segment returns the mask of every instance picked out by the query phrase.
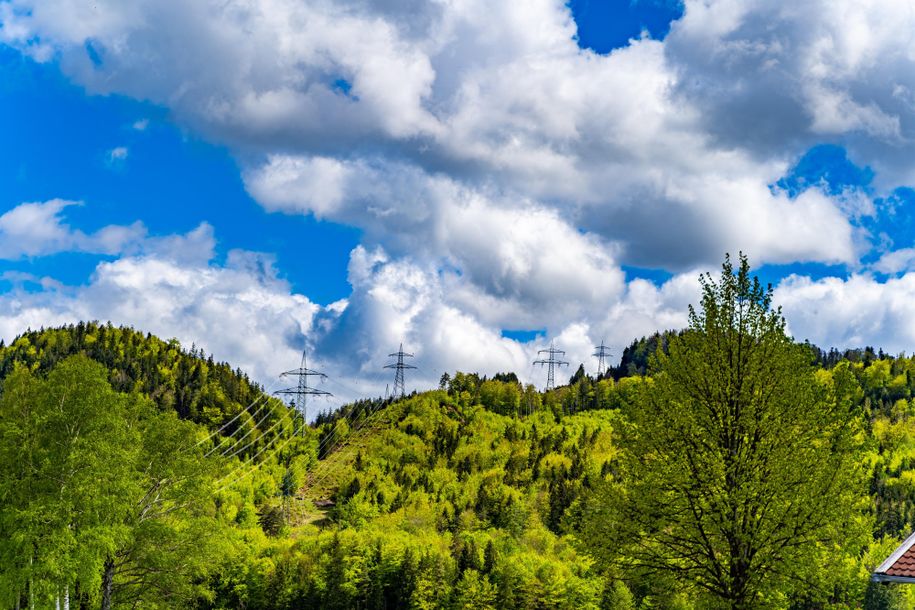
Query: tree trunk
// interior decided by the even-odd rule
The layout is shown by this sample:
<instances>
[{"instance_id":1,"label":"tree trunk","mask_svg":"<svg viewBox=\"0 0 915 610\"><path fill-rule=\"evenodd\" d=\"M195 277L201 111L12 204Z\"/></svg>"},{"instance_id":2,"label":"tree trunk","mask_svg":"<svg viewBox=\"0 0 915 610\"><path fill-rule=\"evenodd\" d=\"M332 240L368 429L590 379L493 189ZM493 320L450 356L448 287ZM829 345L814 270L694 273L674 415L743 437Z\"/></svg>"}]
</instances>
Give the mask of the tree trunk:
<instances>
[{"instance_id":1,"label":"tree trunk","mask_svg":"<svg viewBox=\"0 0 915 610\"><path fill-rule=\"evenodd\" d=\"M63 604L63 610L70 610L69 586L70 585L66 585L64 589Z\"/></svg>"},{"instance_id":2,"label":"tree trunk","mask_svg":"<svg viewBox=\"0 0 915 610\"><path fill-rule=\"evenodd\" d=\"M89 602L89 598L81 588L79 582L76 582L74 589L74 599L77 606L80 610L90 610Z\"/></svg>"},{"instance_id":3,"label":"tree trunk","mask_svg":"<svg viewBox=\"0 0 915 610\"><path fill-rule=\"evenodd\" d=\"M114 573L114 561L110 557L105 560L102 583L102 597L101 610L111 610L112 603L111 598Z\"/></svg>"}]
</instances>

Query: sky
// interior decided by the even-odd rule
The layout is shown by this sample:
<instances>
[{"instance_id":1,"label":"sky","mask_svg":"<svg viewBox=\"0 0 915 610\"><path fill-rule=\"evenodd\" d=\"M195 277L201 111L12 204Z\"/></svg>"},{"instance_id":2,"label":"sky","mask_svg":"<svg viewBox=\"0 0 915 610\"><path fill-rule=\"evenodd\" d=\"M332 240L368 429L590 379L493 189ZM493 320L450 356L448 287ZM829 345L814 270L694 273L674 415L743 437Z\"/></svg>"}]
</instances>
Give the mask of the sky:
<instances>
[{"instance_id":1,"label":"sky","mask_svg":"<svg viewBox=\"0 0 915 610\"><path fill-rule=\"evenodd\" d=\"M746 0L598 0L499 2L472 0L134 0L0 0L0 338L9 341L25 330L93 319L136 328L202 348L275 388L277 372L295 367L306 344L310 365L330 375L328 407L360 395L382 395L393 376L383 367L400 344L414 356L407 389L432 387L444 371L514 372L542 387L546 374L531 362L552 341L593 373L595 344L610 345L617 357L634 338L686 325L688 304L697 302L700 273L719 269L725 253L745 252L759 277L772 285L793 337L825 347L879 347L890 353L915 352L915 10L909 2Z\"/></svg>"}]
</instances>

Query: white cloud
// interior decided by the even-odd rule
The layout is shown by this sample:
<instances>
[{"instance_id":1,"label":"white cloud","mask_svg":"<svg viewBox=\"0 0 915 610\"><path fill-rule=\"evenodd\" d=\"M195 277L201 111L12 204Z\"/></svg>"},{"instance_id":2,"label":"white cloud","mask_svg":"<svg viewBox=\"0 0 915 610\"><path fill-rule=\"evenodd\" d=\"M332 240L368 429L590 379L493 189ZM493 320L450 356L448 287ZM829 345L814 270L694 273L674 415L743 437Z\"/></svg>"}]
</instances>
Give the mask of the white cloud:
<instances>
[{"instance_id":1,"label":"white cloud","mask_svg":"<svg viewBox=\"0 0 915 610\"><path fill-rule=\"evenodd\" d=\"M665 54L682 75L677 92L704 109L703 128L726 145L744 148L761 157L782 154L788 147L809 145L827 138L849 146L854 157L864 157L877 171L877 180L885 186L911 181L915 176L906 160L915 146L915 110L910 93L915 85L915 55L912 51L915 12L906 0L893 0L876 4L851 0L796 3L783 0L719 0L714 2L686 1L684 18L675 23L665 43Z\"/></svg>"},{"instance_id":2,"label":"white cloud","mask_svg":"<svg viewBox=\"0 0 915 610\"><path fill-rule=\"evenodd\" d=\"M111 149L108 153L108 159L111 161L125 160L128 156L128 148L121 146Z\"/></svg>"},{"instance_id":3,"label":"white cloud","mask_svg":"<svg viewBox=\"0 0 915 610\"><path fill-rule=\"evenodd\" d=\"M444 215L452 197L479 197L519 202L513 213L521 217L532 202L601 238L623 263L681 269L718 260L723 251L743 247L759 262L813 261L851 262L859 250L839 203L824 196L790 204L769 189L800 151L785 135L777 152L762 159L752 142L717 141L704 105L693 103L686 88L719 55L708 57L684 48L695 31L727 37L757 13L720 3L711 8L689 3L683 24L674 27L673 45L642 38L604 57L577 48L571 12L562 0L500 5L473 1L440 4L402 3L255 1L212 5L167 1L130 3L99 2L97 14L85 14L76 0L58 0L39 4L18 0L9 5L0 36L25 51L59 57L63 70L92 91L123 93L169 106L177 120L243 152L247 188L269 210L306 213L361 225L370 216L379 230L369 238L395 252L419 221ZM866 101L850 98L848 103L835 105L840 116L866 126L878 137L893 127ZM746 43L733 55L753 62L772 50ZM787 82L775 89L794 93L796 84ZM833 233L807 230L812 225L828 227ZM408 194L419 184L421 196Z\"/></svg>"},{"instance_id":4,"label":"white cloud","mask_svg":"<svg viewBox=\"0 0 915 610\"><path fill-rule=\"evenodd\" d=\"M146 230L142 223L136 222L128 226L108 225L89 235L64 223L62 212L68 207L81 205L80 202L54 199L45 202L23 203L0 216L0 259L14 259L47 255L59 252L74 251L113 255L124 251L146 236Z\"/></svg>"},{"instance_id":5,"label":"white cloud","mask_svg":"<svg viewBox=\"0 0 915 610\"><path fill-rule=\"evenodd\" d=\"M0 279L10 282L16 290L20 290L27 284L33 284L39 286L45 290L55 290L66 289L63 283L51 277L47 276L40 277L30 273L18 271L6 271L0 274Z\"/></svg>"},{"instance_id":6,"label":"white cloud","mask_svg":"<svg viewBox=\"0 0 915 610\"><path fill-rule=\"evenodd\" d=\"M855 348L869 345L893 353L904 351L912 353L915 342L915 327L911 322L915 317L915 273L906 273L900 277L881 282L868 275L856 274L846 279L832 277L816 280L806 277L792 276L783 281L775 291L774 302L782 306L792 334L798 340L807 339L821 347Z\"/></svg>"},{"instance_id":7,"label":"white cloud","mask_svg":"<svg viewBox=\"0 0 915 610\"><path fill-rule=\"evenodd\" d=\"M185 235L151 236L142 222L137 221L129 225L107 225L92 233L86 233L67 224L64 215L66 209L75 206L82 206L81 202L53 199L48 201L23 203L0 216L0 259L13 260L29 257L37 257L66 252L78 252L112 256L123 255L153 254L165 259L186 262L206 261L212 258L215 245L212 226L204 222Z\"/></svg>"},{"instance_id":8,"label":"white cloud","mask_svg":"<svg viewBox=\"0 0 915 610\"><path fill-rule=\"evenodd\" d=\"M911 270L915 264L915 248L901 248L901 249L890 251L883 254L877 262L872 265L873 269L880 273L893 275L905 271Z\"/></svg>"},{"instance_id":9,"label":"white cloud","mask_svg":"<svg viewBox=\"0 0 915 610\"><path fill-rule=\"evenodd\" d=\"M42 289L26 291L18 288L0 296L0 337L9 340L26 328L94 319L132 325L164 337L177 337L187 345L193 343L249 372L258 380L269 384L278 372L295 364L306 336L314 349L310 361L333 377L328 388L339 397L322 408L357 396L381 394L390 376L383 366L400 343L415 354L417 369L408 375L408 389L434 387L443 371L466 370L489 374L515 370L523 380L543 385L544 373L532 364L538 350L554 338L574 370L580 362L593 372L593 346L603 341L618 356L633 338L661 329L685 327L687 305L698 301L698 269L680 274L658 286L646 280L621 281L597 301L598 310L583 309L580 317L559 316L546 327L548 336L526 344L500 336L506 319L490 320L485 303L472 308L452 289L454 280L433 266L404 257L394 258L380 248L358 247L352 252L348 275L353 289L349 299L321 308L280 280L270 258L254 252L232 251L222 266L212 261L213 230L206 224L187 234L152 238L145 251L99 264L87 286L67 287L51 278L7 273L3 278L15 284L30 283ZM915 273L882 284L867 276L816 281L794 276L777 288L776 302L784 307L794 335L825 345L857 345L868 341L896 351L915 339L913 332L899 332L914 313Z\"/></svg>"},{"instance_id":10,"label":"white cloud","mask_svg":"<svg viewBox=\"0 0 915 610\"><path fill-rule=\"evenodd\" d=\"M570 358L586 362L592 345L602 338L621 346L640 334L685 324L685 304L696 296L695 269L718 262L725 251L745 250L755 264L809 261L857 266L871 238L859 225L878 211L863 193L832 196L815 187L792 199L772 186L809 145L827 140L841 143L878 170L878 191L915 179L910 163L915 129L914 11L902 0L872 6L852 0L804 3L725 0L689 1L665 42L641 38L605 56L577 48L571 13L563 0L535 0L526 3L245 0L217 3L100 0L91 12L78 0L0 2L0 39L41 61L57 60L65 73L92 92L124 94L166 106L176 122L236 151L248 191L267 211L312 215L361 228L365 240L350 258L351 297L316 313L314 330L328 359L368 383L380 380L382 356L404 339L425 360L427 381L447 368L528 371L533 348L500 337L500 328L543 328L566 343ZM144 327L143 285L129 283L143 271L163 273L192 299L173 317L173 327L209 338L215 331L194 316L214 315L218 301L205 300L197 285L214 277L257 278L260 258L237 254L232 269L206 264L214 242L208 225L177 241L149 239L141 225L110 227L85 236L61 222L64 203L49 203L19 210L19 216L44 215L36 227L16 216L0 218L0 257L34 256L72 248L126 256L99 269L86 295L121 292L133 309L112 312ZM829 345L874 335L892 341L891 324L904 325L906 276L883 283L861 275L845 281L792 279L778 289L793 328ZM659 287L641 279L625 283L622 265L660 267L678 274ZM911 261L907 250L896 250L873 267L890 274L905 271ZM876 315L881 302L860 290L884 295L890 307L873 325L852 317L853 303ZM228 355L267 367L242 347L217 342ZM271 298L288 305L288 288L269 282ZM34 310L55 319L58 309L37 303ZM130 230L144 244L139 252L128 248ZM248 313L226 293L223 305ZM173 289L156 281L155 289L166 295ZM836 298L835 316L824 310Z\"/></svg>"},{"instance_id":11,"label":"white cloud","mask_svg":"<svg viewBox=\"0 0 915 610\"><path fill-rule=\"evenodd\" d=\"M105 162L108 167L112 169L122 169L129 155L129 151L127 147L121 146L113 148L106 153Z\"/></svg>"},{"instance_id":12,"label":"white cloud","mask_svg":"<svg viewBox=\"0 0 915 610\"><path fill-rule=\"evenodd\" d=\"M88 285L74 288L47 285L45 290L25 292L15 290L0 296L0 336L8 341L29 327L50 326L86 320L98 320L129 325L165 338L177 337L187 348L193 343L253 375L255 379L268 383L282 370L297 362L303 339L318 308L305 297L291 293L287 284L276 277L270 261L257 254L238 252L230 255L226 265L220 266L203 261L190 262L164 258L154 254L130 256L99 264ZM169 242L194 241L198 237L191 234L184 237L172 236Z\"/></svg>"},{"instance_id":13,"label":"white cloud","mask_svg":"<svg viewBox=\"0 0 915 610\"><path fill-rule=\"evenodd\" d=\"M386 355L403 342L405 350L414 352L419 370L410 375L417 388L433 386L443 372L474 371L489 375L502 371L514 371L524 380L543 385L543 374L531 364L548 339L542 338L529 343L523 343L500 336L505 320L490 321L484 310L488 303L470 309L453 291L447 280L436 270L406 259L392 259L382 250L359 247L352 252L349 271L353 292L344 309L320 313L316 322L319 356L335 370L350 370L353 379L375 380L376 387L388 379L381 367L387 362ZM557 346L565 349L574 369L582 362L590 372L594 369L592 350L602 340L613 347L617 358L633 338L654 332L658 328L682 328L686 323L687 304L696 299L698 292L698 271L673 278L659 287L645 280L636 280L620 286L600 303L601 309L571 323L559 321L547 327L549 338L557 339Z\"/></svg>"},{"instance_id":14,"label":"white cloud","mask_svg":"<svg viewBox=\"0 0 915 610\"><path fill-rule=\"evenodd\" d=\"M351 170L342 162L332 158L322 157L304 158L281 155L274 155L263 165L247 174L245 180L247 189L268 211L312 213L317 218L332 217L336 216L344 202L345 194L344 189Z\"/></svg>"}]
</instances>

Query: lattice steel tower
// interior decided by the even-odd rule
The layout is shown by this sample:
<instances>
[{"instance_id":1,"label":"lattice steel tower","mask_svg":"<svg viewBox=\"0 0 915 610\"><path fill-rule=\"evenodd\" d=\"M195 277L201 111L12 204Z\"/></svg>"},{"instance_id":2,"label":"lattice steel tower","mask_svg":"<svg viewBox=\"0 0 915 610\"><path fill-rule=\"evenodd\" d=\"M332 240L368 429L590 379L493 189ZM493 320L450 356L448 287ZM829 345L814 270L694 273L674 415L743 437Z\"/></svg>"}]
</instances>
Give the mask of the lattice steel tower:
<instances>
[{"instance_id":1,"label":"lattice steel tower","mask_svg":"<svg viewBox=\"0 0 915 610\"><path fill-rule=\"evenodd\" d=\"M548 358L535 360L533 364L548 365L548 374L546 390L550 390L555 387L554 376L554 367L568 366L569 362L557 358L556 355L565 356L565 351L555 348L551 340L550 348L538 351L538 356L545 353L548 354Z\"/></svg>"},{"instance_id":2,"label":"lattice steel tower","mask_svg":"<svg viewBox=\"0 0 915 610\"><path fill-rule=\"evenodd\" d=\"M598 364L597 377L600 378L603 374L605 370L605 364L612 355L609 346L605 346L602 340L600 345L595 347L595 351L592 355L598 359Z\"/></svg>"},{"instance_id":3,"label":"lattice steel tower","mask_svg":"<svg viewBox=\"0 0 915 610\"><path fill-rule=\"evenodd\" d=\"M294 376L298 376L298 382L296 386L275 391L273 394L293 396L292 401L295 409L302 414L304 422L307 424L307 398L309 395L316 396L331 396L333 395L329 392L308 386L308 377L317 377L325 380L328 376L323 373L307 368L307 348L303 351L301 365L299 368L283 372L280 377Z\"/></svg>"},{"instance_id":4,"label":"lattice steel tower","mask_svg":"<svg viewBox=\"0 0 915 610\"><path fill-rule=\"evenodd\" d=\"M401 343L398 351L387 356L397 358L396 362L383 366L387 369L395 369L395 373L394 386L392 396L397 396L399 391L399 397L405 397L404 369L416 369L417 367L404 362L404 357L414 357L414 354L404 352L403 347Z\"/></svg>"}]
</instances>

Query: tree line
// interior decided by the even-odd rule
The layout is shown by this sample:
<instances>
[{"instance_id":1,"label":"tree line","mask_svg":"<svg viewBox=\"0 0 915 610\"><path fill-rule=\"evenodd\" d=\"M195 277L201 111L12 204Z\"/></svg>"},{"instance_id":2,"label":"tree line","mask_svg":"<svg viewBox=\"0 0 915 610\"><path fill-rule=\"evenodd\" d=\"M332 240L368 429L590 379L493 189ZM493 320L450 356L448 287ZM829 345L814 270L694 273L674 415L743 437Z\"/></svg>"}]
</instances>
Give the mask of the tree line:
<instances>
[{"instance_id":1,"label":"tree line","mask_svg":"<svg viewBox=\"0 0 915 610\"><path fill-rule=\"evenodd\" d=\"M912 528L915 511L914 359L867 349L839 353L792 341L767 289L752 278L745 258L735 266L727 259L719 276L702 277L702 300L690 313L690 327L635 341L619 365L597 379L578 369L566 385L543 393L507 372L490 377L460 372L442 376L439 389L398 400L364 400L319 417L297 438L250 464L251 452L222 456L244 432L263 433L244 415L215 435L263 391L240 373L192 348L110 325L85 324L28 333L0 350L0 606L44 608L66 603L85 608L170 607L207 608L771 608L913 608L915 596L908 588L869 584L869 573ZM279 402L270 404L277 418L293 418ZM270 449L268 434L257 447Z\"/></svg>"}]
</instances>

